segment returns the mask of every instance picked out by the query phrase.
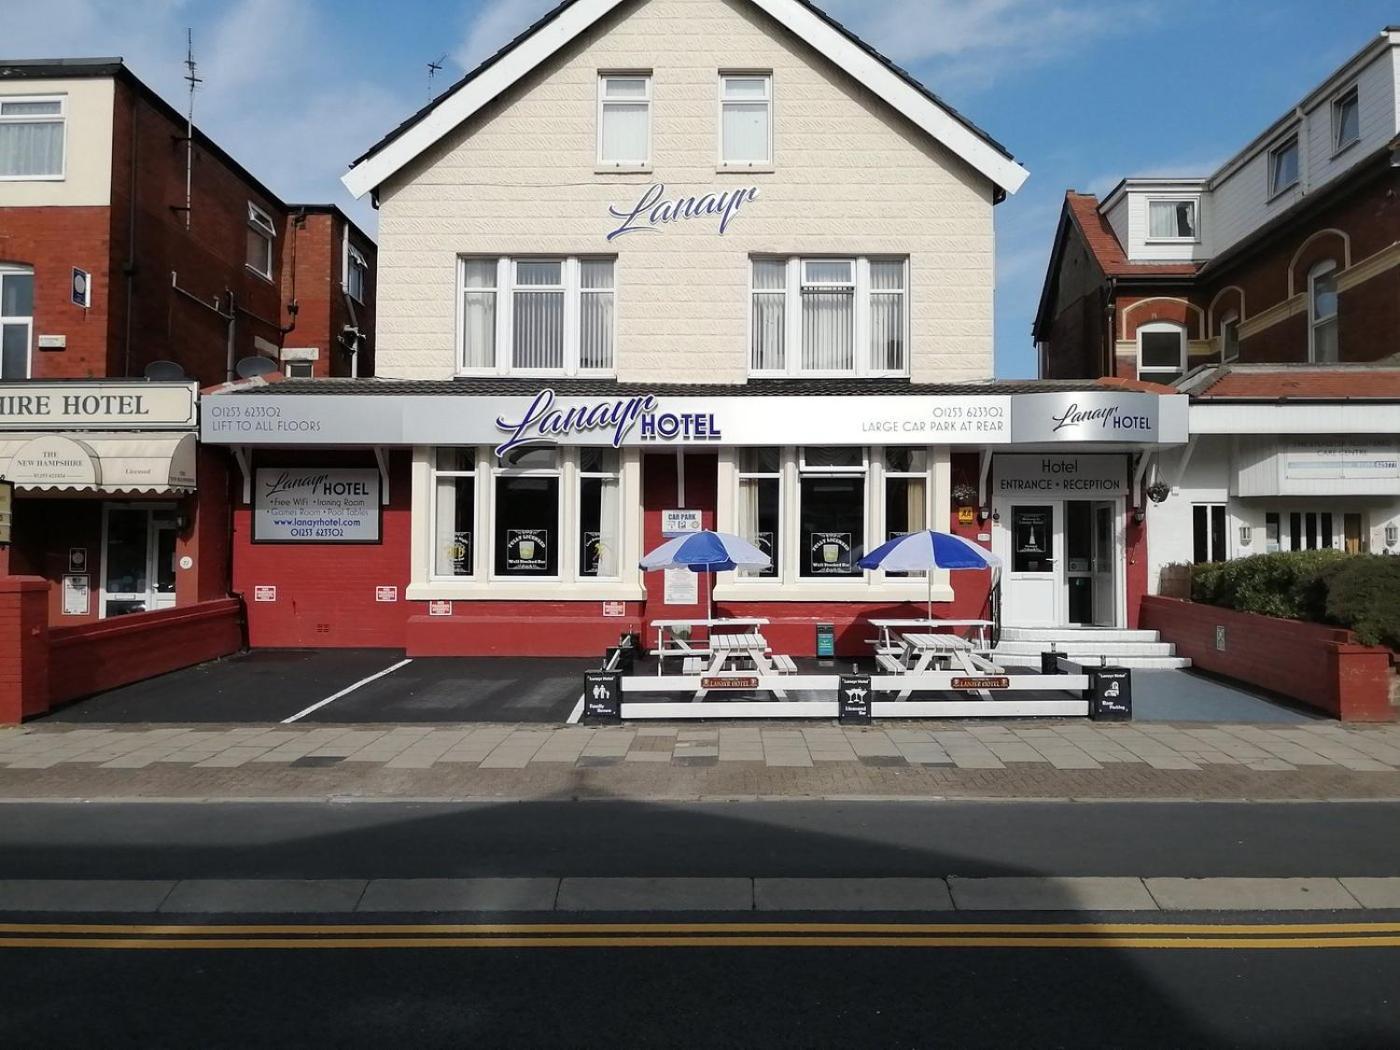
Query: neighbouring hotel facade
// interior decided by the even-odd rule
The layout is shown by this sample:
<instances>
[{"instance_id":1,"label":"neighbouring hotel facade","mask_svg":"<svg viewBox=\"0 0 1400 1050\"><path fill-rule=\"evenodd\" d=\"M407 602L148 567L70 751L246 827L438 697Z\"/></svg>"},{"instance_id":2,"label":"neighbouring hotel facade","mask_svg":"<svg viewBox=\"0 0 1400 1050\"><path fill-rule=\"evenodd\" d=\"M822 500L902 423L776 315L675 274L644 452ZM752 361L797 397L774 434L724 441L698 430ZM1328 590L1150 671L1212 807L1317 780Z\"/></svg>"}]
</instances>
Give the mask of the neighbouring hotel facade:
<instances>
[{"instance_id":1,"label":"neighbouring hotel facade","mask_svg":"<svg viewBox=\"0 0 1400 1050\"><path fill-rule=\"evenodd\" d=\"M639 572L638 559L670 534L703 526L745 535L773 557L771 570L717 575L712 598L727 613L770 617L766 635L789 653L814 652L816 624L833 624L839 653L864 650L868 616L920 611L930 580L857 568L861 554L894 535L931 526L987 543L1006 560L1002 612L1009 623L1132 625L1146 583L1144 478L1160 452L1186 443L1186 398L1156 384L1124 381L993 382L994 208L1027 174L1002 147L816 9L793 0L582 0L562 6L372 148L344 178L355 194L372 194L380 209L376 379L250 382L202 398L201 440L230 448L243 486L234 511L234 588L246 599L252 645L397 645L414 654L589 654L656 619L704 616L709 577ZM931 582L936 614L977 616L990 601L983 573L941 574Z\"/></svg>"}]
</instances>

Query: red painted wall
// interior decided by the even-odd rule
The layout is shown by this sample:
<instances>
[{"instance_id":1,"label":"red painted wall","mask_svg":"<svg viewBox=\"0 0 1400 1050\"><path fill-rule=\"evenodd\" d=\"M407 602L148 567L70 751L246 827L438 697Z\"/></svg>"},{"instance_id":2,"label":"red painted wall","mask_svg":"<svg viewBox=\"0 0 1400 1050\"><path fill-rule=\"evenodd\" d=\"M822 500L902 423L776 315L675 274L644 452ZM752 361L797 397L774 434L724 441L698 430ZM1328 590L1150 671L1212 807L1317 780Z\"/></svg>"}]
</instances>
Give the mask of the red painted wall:
<instances>
[{"instance_id":1,"label":"red painted wall","mask_svg":"<svg viewBox=\"0 0 1400 1050\"><path fill-rule=\"evenodd\" d=\"M1286 696L1330 713L1344 721L1392 721L1398 713L1390 703L1391 653L1385 648L1358 645L1349 630L1264 616L1158 596L1143 598L1143 627L1156 630L1199 668ZM1225 650L1216 649L1216 627L1225 627Z\"/></svg>"},{"instance_id":2,"label":"red painted wall","mask_svg":"<svg viewBox=\"0 0 1400 1050\"><path fill-rule=\"evenodd\" d=\"M0 576L0 725L20 723L21 719L47 710L49 694L48 673L49 668L46 599L47 583L41 579L19 576Z\"/></svg>"}]
</instances>

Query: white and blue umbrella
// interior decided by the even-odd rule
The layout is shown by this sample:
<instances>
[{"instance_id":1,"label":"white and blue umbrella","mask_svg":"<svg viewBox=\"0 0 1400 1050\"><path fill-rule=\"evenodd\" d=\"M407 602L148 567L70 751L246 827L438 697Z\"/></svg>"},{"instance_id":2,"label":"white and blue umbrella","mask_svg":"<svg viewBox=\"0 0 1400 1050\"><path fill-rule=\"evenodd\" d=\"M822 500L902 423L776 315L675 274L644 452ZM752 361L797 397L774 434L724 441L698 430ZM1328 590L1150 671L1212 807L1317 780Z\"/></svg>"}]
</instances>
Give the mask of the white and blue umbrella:
<instances>
[{"instance_id":1,"label":"white and blue umbrella","mask_svg":"<svg viewBox=\"0 0 1400 1050\"><path fill-rule=\"evenodd\" d=\"M686 568L697 573L710 573L739 569L762 569L771 566L771 558L742 537L709 530L703 530L671 539L643 557L639 566L644 570ZM712 619L712 590L711 586L706 619Z\"/></svg>"},{"instance_id":2,"label":"white and blue umbrella","mask_svg":"<svg viewBox=\"0 0 1400 1050\"><path fill-rule=\"evenodd\" d=\"M935 568L948 569L991 569L995 575L1002 563L999 557L977 544L961 536L930 530L922 530L897 537L883 544L860 559L858 565L866 569L880 568L894 572L927 571ZM931 600L932 578L931 573L928 578L928 615L931 620Z\"/></svg>"}]
</instances>

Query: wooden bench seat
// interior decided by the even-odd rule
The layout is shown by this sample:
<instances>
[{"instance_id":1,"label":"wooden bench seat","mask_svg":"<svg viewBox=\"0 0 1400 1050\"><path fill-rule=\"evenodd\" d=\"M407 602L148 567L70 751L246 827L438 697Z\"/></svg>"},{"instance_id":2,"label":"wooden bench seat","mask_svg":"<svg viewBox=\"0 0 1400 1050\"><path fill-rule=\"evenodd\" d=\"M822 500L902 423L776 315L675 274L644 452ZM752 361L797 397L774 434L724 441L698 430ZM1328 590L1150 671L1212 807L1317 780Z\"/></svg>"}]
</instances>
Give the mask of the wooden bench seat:
<instances>
[{"instance_id":1,"label":"wooden bench seat","mask_svg":"<svg viewBox=\"0 0 1400 1050\"><path fill-rule=\"evenodd\" d=\"M906 673L908 669L898 658L893 655L879 652L876 656L877 665L885 672L893 674L901 674Z\"/></svg>"}]
</instances>

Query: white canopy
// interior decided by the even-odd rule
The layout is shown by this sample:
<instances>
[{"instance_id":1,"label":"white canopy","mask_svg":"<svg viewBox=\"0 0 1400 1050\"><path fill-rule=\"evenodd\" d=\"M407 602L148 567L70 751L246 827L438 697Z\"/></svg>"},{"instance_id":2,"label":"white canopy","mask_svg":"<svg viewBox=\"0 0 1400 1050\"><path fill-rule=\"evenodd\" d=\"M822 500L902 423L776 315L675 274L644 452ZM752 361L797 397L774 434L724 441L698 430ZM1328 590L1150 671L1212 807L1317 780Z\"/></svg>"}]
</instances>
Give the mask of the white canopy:
<instances>
[{"instance_id":1,"label":"white canopy","mask_svg":"<svg viewBox=\"0 0 1400 1050\"><path fill-rule=\"evenodd\" d=\"M0 434L0 475L13 482L19 491L87 492L136 494L184 493L195 489L196 437L192 434L70 432L65 434Z\"/></svg>"}]
</instances>

